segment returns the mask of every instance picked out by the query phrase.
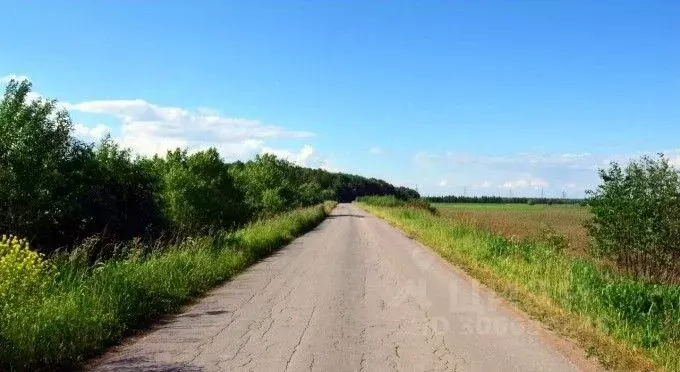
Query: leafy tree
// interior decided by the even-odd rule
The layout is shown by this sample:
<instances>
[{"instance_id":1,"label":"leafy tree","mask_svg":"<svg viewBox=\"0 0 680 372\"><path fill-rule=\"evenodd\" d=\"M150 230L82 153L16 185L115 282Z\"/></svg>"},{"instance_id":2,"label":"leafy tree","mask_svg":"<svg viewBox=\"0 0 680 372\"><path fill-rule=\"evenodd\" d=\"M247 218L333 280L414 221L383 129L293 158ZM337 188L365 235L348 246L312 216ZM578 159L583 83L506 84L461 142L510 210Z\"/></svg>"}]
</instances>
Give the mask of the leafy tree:
<instances>
[{"instance_id":1,"label":"leafy tree","mask_svg":"<svg viewBox=\"0 0 680 372\"><path fill-rule=\"evenodd\" d=\"M31 84L26 81L10 81L0 105L0 186L0 229L2 233L10 232L41 242L51 241L57 244L69 241L75 234L75 226L63 226L61 222L68 220L72 224L77 224L82 211L77 202L78 198L77 193L82 189L77 183L81 178L84 166L92 156L91 148L71 138L72 123L67 113L57 108L55 101L39 98L30 100Z\"/></svg>"},{"instance_id":2,"label":"leafy tree","mask_svg":"<svg viewBox=\"0 0 680 372\"><path fill-rule=\"evenodd\" d=\"M206 231L212 229L227 228L232 227L244 221L243 197L235 187L227 166L220 158L216 150L212 148L207 150L188 155L186 150L177 149L168 153L165 160L155 162L156 166L160 166L161 182L161 196L165 213L171 224L188 232Z\"/></svg>"},{"instance_id":3,"label":"leafy tree","mask_svg":"<svg viewBox=\"0 0 680 372\"><path fill-rule=\"evenodd\" d=\"M596 190L588 191L589 197L588 203L594 216L587 226L595 242L594 247L598 253L614 258L622 267L636 274L662 279L678 274L680 268L680 178L677 171L661 153L658 158L643 157L639 160L630 162L624 169L618 163L611 163L610 167L599 171L602 182Z\"/></svg>"},{"instance_id":4,"label":"leafy tree","mask_svg":"<svg viewBox=\"0 0 680 372\"><path fill-rule=\"evenodd\" d=\"M151 233L153 229L157 230L163 227L163 218L156 199L157 185L156 181L138 160L133 160L129 150L121 148L107 136L100 143L94 151L94 155L83 178L87 186L82 195L80 202L83 207L84 214L81 218L85 225L86 235L97 233L103 233L119 239L129 239L139 235Z\"/></svg>"}]
</instances>

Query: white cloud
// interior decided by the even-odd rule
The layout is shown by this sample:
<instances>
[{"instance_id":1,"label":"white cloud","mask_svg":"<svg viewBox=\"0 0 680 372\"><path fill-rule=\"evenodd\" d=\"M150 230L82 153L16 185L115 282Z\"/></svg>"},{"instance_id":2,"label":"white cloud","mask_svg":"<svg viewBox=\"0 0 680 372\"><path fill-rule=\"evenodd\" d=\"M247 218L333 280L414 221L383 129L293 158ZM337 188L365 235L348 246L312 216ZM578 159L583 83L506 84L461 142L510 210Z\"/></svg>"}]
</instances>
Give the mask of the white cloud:
<instances>
[{"instance_id":1,"label":"white cloud","mask_svg":"<svg viewBox=\"0 0 680 372\"><path fill-rule=\"evenodd\" d=\"M680 154L676 149L675 151L669 152L665 154L668 159L669 163L675 167L676 168L680 168Z\"/></svg>"},{"instance_id":2,"label":"white cloud","mask_svg":"<svg viewBox=\"0 0 680 372\"><path fill-rule=\"evenodd\" d=\"M220 116L216 110L204 108L193 111L177 107L155 105L139 98L134 100L98 100L64 105L68 110L87 113L111 115L121 120L120 135L117 139L125 146L140 154L161 154L176 147L187 148L191 151L212 147L216 147L224 157L230 159L242 157L263 148L265 140L270 140L312 137L313 133L302 131L294 131L248 119Z\"/></svg>"},{"instance_id":3,"label":"white cloud","mask_svg":"<svg viewBox=\"0 0 680 372\"><path fill-rule=\"evenodd\" d=\"M13 80L19 81L30 80L27 76L23 75L9 74L8 75L1 77L0 78L0 83L6 84Z\"/></svg>"},{"instance_id":4,"label":"white cloud","mask_svg":"<svg viewBox=\"0 0 680 372\"><path fill-rule=\"evenodd\" d=\"M313 147L309 145L305 145L299 152L293 154L290 150L275 149L267 147L262 148L261 151L262 154L268 153L302 166L307 166L309 161L312 160L312 156L314 153Z\"/></svg>"},{"instance_id":5,"label":"white cloud","mask_svg":"<svg viewBox=\"0 0 680 372\"><path fill-rule=\"evenodd\" d=\"M488 181L483 181L482 183L477 186L480 188L488 188L492 186L492 183Z\"/></svg>"},{"instance_id":6,"label":"white cloud","mask_svg":"<svg viewBox=\"0 0 680 372\"><path fill-rule=\"evenodd\" d=\"M379 155L383 153L383 150L379 147L373 147L369 149L369 153L370 153L374 155Z\"/></svg>"},{"instance_id":7,"label":"white cloud","mask_svg":"<svg viewBox=\"0 0 680 372\"><path fill-rule=\"evenodd\" d=\"M197 113L201 115L210 116L219 116L220 114L219 110L208 107L198 107L196 110Z\"/></svg>"},{"instance_id":8,"label":"white cloud","mask_svg":"<svg viewBox=\"0 0 680 372\"><path fill-rule=\"evenodd\" d=\"M447 181L449 180L443 179L438 182L438 186L443 187L447 186L449 182Z\"/></svg>"},{"instance_id":9,"label":"white cloud","mask_svg":"<svg viewBox=\"0 0 680 372\"><path fill-rule=\"evenodd\" d=\"M430 153L421 151L417 153L413 156L413 162L417 165L422 168L428 168L432 166L437 160L441 159L441 157Z\"/></svg>"},{"instance_id":10,"label":"white cloud","mask_svg":"<svg viewBox=\"0 0 680 372\"><path fill-rule=\"evenodd\" d=\"M528 167L551 167L592 168L595 163L592 155L588 152L578 153L537 154L535 153L522 153L498 156L463 153L448 151L443 156L429 155L429 160L440 160L446 163L457 165L471 164L509 167L507 166Z\"/></svg>"},{"instance_id":11,"label":"white cloud","mask_svg":"<svg viewBox=\"0 0 680 372\"><path fill-rule=\"evenodd\" d=\"M98 124L90 127L79 123L75 123L74 126L74 134L79 137L90 140L102 138L106 134L111 132L111 128L107 126L102 124Z\"/></svg>"},{"instance_id":12,"label":"white cloud","mask_svg":"<svg viewBox=\"0 0 680 372\"><path fill-rule=\"evenodd\" d=\"M325 170L329 172L337 173L341 172L348 173L348 171L344 169L337 167L332 160L328 159L324 159L319 161L318 168Z\"/></svg>"},{"instance_id":13,"label":"white cloud","mask_svg":"<svg viewBox=\"0 0 680 372\"><path fill-rule=\"evenodd\" d=\"M511 189L522 189L531 188L533 189L546 188L549 186L548 182L542 179L538 178L531 178L527 179L519 179L506 182L501 185L502 188Z\"/></svg>"}]
</instances>

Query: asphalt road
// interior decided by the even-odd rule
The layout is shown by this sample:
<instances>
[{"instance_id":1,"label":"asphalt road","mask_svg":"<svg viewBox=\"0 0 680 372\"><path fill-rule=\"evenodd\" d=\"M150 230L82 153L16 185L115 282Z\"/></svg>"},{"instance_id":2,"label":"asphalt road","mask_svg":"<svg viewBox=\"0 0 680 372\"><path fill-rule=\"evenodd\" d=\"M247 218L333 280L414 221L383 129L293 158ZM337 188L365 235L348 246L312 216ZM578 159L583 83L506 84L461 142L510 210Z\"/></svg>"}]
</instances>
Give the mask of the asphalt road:
<instances>
[{"instance_id":1,"label":"asphalt road","mask_svg":"<svg viewBox=\"0 0 680 372\"><path fill-rule=\"evenodd\" d=\"M570 344L543 330L429 251L397 230L353 205L340 204L330 217L315 229L212 292L181 314L168 320L146 333L113 350L89 365L88 369L105 371L142 370L232 371L237 370L270 371L426 371L430 370L483 371L559 371L593 369Z\"/></svg>"}]
</instances>

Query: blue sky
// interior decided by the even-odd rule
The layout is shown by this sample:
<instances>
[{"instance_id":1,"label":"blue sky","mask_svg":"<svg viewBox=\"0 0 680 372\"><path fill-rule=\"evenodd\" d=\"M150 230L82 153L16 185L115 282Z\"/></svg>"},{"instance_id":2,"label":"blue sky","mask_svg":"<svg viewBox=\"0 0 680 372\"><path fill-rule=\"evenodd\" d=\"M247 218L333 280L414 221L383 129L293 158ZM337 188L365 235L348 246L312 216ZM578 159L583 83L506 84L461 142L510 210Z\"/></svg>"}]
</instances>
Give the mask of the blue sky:
<instances>
[{"instance_id":1,"label":"blue sky","mask_svg":"<svg viewBox=\"0 0 680 372\"><path fill-rule=\"evenodd\" d=\"M680 157L680 2L610 1L226 1L104 1L98 2L0 1L5 37L0 39L0 76L28 76L38 94L61 100L77 122L77 134L91 141L105 132L141 153L163 152L174 145L197 149L215 145L227 159L246 159L262 152L272 152L302 164L378 177L419 189L424 194L444 194L559 195L580 196L598 181L594 170L612 160L622 161L647 153L664 152L679 165Z\"/></svg>"}]
</instances>

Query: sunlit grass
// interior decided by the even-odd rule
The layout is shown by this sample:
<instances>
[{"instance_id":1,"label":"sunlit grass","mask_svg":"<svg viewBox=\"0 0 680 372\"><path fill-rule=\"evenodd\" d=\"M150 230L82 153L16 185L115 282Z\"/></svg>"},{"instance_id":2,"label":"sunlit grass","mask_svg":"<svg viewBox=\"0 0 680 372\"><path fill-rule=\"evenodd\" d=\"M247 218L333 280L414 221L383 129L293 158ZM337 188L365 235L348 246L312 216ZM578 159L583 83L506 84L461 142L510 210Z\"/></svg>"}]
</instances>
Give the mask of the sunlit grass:
<instances>
[{"instance_id":1,"label":"sunlit grass","mask_svg":"<svg viewBox=\"0 0 680 372\"><path fill-rule=\"evenodd\" d=\"M587 258L564 254L562 246L554 246L548 242L535 242L518 239L508 239L497 234L487 232L450 218L442 218L418 209L379 207L361 204L366 209L390 222L418 240L429 246L446 259L458 265L483 282L556 331L577 341L588 353L597 357L604 365L617 370L651 370L652 366L671 371L680 370L680 286L668 284L652 284L617 274L595 264Z\"/></svg>"}]
</instances>

